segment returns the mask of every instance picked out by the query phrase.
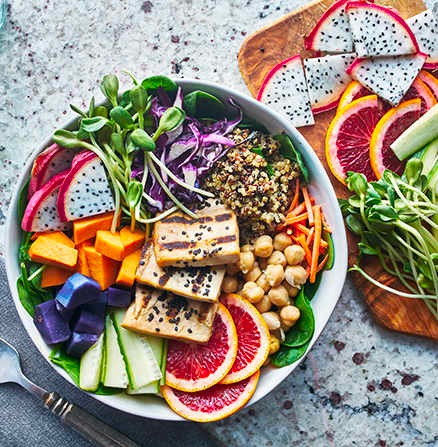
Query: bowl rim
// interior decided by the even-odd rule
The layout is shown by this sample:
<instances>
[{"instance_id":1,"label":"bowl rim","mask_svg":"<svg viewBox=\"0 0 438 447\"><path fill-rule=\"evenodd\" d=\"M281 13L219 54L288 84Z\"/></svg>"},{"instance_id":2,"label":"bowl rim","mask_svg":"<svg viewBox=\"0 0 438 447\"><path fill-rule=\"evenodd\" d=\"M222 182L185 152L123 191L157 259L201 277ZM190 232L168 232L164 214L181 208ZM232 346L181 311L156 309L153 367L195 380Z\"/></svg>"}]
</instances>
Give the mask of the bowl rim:
<instances>
[{"instance_id":1,"label":"bowl rim","mask_svg":"<svg viewBox=\"0 0 438 447\"><path fill-rule=\"evenodd\" d=\"M310 145L302 135L287 119L264 104L245 94L231 88L225 87L213 82L189 78L179 79L172 78L176 83L184 89L192 91L196 89L220 92L226 97L231 97L238 103L243 102L254 111L258 111L273 122L280 124L284 132L289 135L311 161L318 176L317 184L323 186L329 199L329 203L332 208L334 221L329 223L336 229L333 239L336 246L335 265L338 271L334 281L330 283L329 295L336 297L331 300L323 324L314 334L304 356L298 361L288 366L276 369L279 373L272 383L264 384L263 390L257 390L245 407L252 405L272 391L276 387L304 360L327 324L338 301L346 278L348 251L346 234L342 216L333 187L323 166ZM32 318L26 312L20 302L16 286L17 277L12 270L13 265L17 263L16 253L12 248L13 244L8 243L9 236L14 234L17 230L16 208L19 192L27 176L35 157L52 142L50 135L30 155L22 170L11 200L7 217L5 237L5 264L10 291L16 308L22 323L32 341L45 359L54 370L82 392L111 407L130 414L147 418L171 421L187 421L168 408L166 414L157 415L153 412L141 411L124 404L123 400L113 399L118 395L106 396L89 393L79 388L65 370L51 362L45 352L49 348L44 342L34 326ZM61 128L71 128L77 120L77 116L64 124Z\"/></svg>"}]
</instances>

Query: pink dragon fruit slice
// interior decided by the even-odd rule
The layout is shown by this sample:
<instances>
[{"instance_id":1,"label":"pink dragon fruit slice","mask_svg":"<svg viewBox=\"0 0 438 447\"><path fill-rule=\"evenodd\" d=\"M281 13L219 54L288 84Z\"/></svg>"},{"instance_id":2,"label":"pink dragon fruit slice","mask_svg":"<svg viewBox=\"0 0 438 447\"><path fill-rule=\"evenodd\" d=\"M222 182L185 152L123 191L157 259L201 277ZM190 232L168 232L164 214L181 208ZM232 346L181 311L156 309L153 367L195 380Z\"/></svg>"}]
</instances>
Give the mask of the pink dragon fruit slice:
<instances>
[{"instance_id":1,"label":"pink dragon fruit slice","mask_svg":"<svg viewBox=\"0 0 438 447\"><path fill-rule=\"evenodd\" d=\"M62 222L59 218L57 207L58 190L70 171L68 169L56 175L51 179L41 188L33 194L28 203L22 221L21 226L24 231L34 232L67 231L71 229L71 222Z\"/></svg>"},{"instance_id":2,"label":"pink dragon fruit slice","mask_svg":"<svg viewBox=\"0 0 438 447\"><path fill-rule=\"evenodd\" d=\"M420 71L427 57L425 53L419 53L414 55L410 55L390 57L384 57L365 59L357 58L347 70L350 75L364 86L394 106L398 105L410 87Z\"/></svg>"},{"instance_id":3,"label":"pink dragon fruit slice","mask_svg":"<svg viewBox=\"0 0 438 447\"><path fill-rule=\"evenodd\" d=\"M345 7L349 0L338 0L327 9L309 35L304 40L305 48L309 50L318 51L325 51L331 53L349 53L353 51L354 46L347 14Z\"/></svg>"},{"instance_id":4,"label":"pink dragon fruit slice","mask_svg":"<svg viewBox=\"0 0 438 447\"><path fill-rule=\"evenodd\" d=\"M72 163L72 167L61 185L58 196L57 207L60 219L63 222L70 221L86 217L111 211L115 209L113 197L103 164L97 155L90 151L83 151L74 157Z\"/></svg>"},{"instance_id":5,"label":"pink dragon fruit slice","mask_svg":"<svg viewBox=\"0 0 438 447\"><path fill-rule=\"evenodd\" d=\"M426 10L408 19L407 22L415 35L421 51L425 53L429 56L424 65L424 68L429 69L434 69L438 68L438 24L430 10Z\"/></svg>"},{"instance_id":6,"label":"pink dragon fruit slice","mask_svg":"<svg viewBox=\"0 0 438 447\"><path fill-rule=\"evenodd\" d=\"M314 114L320 113L336 107L343 92L351 81L351 77L345 70L351 65L355 58L355 53L350 54L330 55L323 57L313 58L304 60L304 65L310 99L311 107Z\"/></svg>"},{"instance_id":7,"label":"pink dragon fruit slice","mask_svg":"<svg viewBox=\"0 0 438 447\"><path fill-rule=\"evenodd\" d=\"M346 9L348 15L356 53L360 57L392 56L413 54L419 52L419 47L414 34L407 23L399 14L396 10L367 2L363 1L352 1L347 4Z\"/></svg>"},{"instance_id":8,"label":"pink dragon fruit slice","mask_svg":"<svg viewBox=\"0 0 438 447\"><path fill-rule=\"evenodd\" d=\"M73 149L69 149L61 147L56 144L53 144L38 155L34 162L31 173L31 178L29 186L29 193L28 191L29 198L54 176L60 172L70 168L71 162L77 151Z\"/></svg>"},{"instance_id":9,"label":"pink dragon fruit slice","mask_svg":"<svg viewBox=\"0 0 438 447\"><path fill-rule=\"evenodd\" d=\"M270 106L276 111L288 117L295 127L305 126L314 124L314 118L311 109L309 95L300 54L279 63L268 73L258 94L257 99L262 102Z\"/></svg>"}]
</instances>

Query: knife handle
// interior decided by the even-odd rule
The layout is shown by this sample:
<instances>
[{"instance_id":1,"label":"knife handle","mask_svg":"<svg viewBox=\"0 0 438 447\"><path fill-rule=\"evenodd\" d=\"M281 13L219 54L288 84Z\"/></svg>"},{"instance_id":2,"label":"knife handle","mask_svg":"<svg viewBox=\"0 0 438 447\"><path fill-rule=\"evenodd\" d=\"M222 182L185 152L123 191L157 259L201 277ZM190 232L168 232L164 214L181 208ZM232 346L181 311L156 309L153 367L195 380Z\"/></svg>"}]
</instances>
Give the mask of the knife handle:
<instances>
[{"instance_id":1,"label":"knife handle","mask_svg":"<svg viewBox=\"0 0 438 447\"><path fill-rule=\"evenodd\" d=\"M55 415L59 417L64 424L69 426L81 435L87 440L96 445L102 447L141 447L124 435L95 417L80 407L72 404L55 392L46 394L44 403L44 407L48 409Z\"/></svg>"}]
</instances>

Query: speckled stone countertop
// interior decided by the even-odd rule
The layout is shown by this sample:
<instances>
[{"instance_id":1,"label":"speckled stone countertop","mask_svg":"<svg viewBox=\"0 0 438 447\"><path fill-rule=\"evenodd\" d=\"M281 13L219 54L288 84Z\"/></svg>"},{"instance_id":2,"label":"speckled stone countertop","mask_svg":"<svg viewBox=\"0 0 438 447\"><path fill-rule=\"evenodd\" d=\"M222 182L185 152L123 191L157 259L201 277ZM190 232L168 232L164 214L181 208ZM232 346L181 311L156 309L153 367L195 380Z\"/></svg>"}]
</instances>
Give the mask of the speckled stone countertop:
<instances>
[{"instance_id":1,"label":"speckled stone countertop","mask_svg":"<svg viewBox=\"0 0 438 447\"><path fill-rule=\"evenodd\" d=\"M18 174L29 154L56 128L73 116L68 106L70 102L84 107L92 94L101 99L97 83L107 72L117 72L126 86L130 80L120 72L126 67L140 77L160 73L180 77L195 77L216 82L247 92L237 67L236 54L245 36L304 3L298 0L153 0L149 1L135 0L9 0L7 22L0 34L0 235L3 245L5 217ZM376 326L359 295L347 281L337 308L322 335L300 367L271 394L255 405L225 420L203 426L221 443L232 446L353 446L408 447L438 446L438 344L423 339L394 334ZM1 446L28 446L26 435L38 429L32 423L19 427L23 436L17 436L0 420ZM40 364L49 379L54 373L47 364ZM66 441L68 445L86 445L79 441ZM10 393L8 397L10 404L18 397ZM53 445L48 437L44 445ZM70 386L61 380L66 389Z\"/></svg>"}]
</instances>

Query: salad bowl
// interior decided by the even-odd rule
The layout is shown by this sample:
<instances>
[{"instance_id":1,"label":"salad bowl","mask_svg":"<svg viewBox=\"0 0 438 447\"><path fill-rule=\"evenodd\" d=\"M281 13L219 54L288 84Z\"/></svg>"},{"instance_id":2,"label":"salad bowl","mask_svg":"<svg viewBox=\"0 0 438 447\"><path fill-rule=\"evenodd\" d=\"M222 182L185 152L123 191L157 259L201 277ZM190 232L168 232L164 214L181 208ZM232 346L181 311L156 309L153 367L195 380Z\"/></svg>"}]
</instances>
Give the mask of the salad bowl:
<instances>
[{"instance_id":1,"label":"salad bowl","mask_svg":"<svg viewBox=\"0 0 438 447\"><path fill-rule=\"evenodd\" d=\"M176 81L185 94L195 90L205 91L223 100L232 97L239 105L247 116L265 126L271 134L287 133L297 150L301 152L304 161L310 173L309 191L321 205L328 223L331 227L335 253L335 261L332 269L325 272L322 277L321 283L312 302L312 306L315 318L315 331L308 350L313 346L327 323L339 298L346 277L347 265L347 243L343 219L333 188L323 167L311 147L299 132L282 116L263 104L241 93L213 83L195 80L183 79ZM22 172L12 199L6 226L6 267L10 290L20 318L32 341L54 369L72 384L73 382L67 372L49 360L50 348L43 340L32 319L21 305L16 286L17 279L20 274L17 259L21 233L17 210L19 192L29 175L35 156L50 144L52 138L47 138L29 158ZM114 408L139 416L161 420L180 421L184 420L169 408L162 398L146 396L130 396L125 394L107 395L90 394L96 399ZM305 358L303 357L298 361L281 369L270 366L263 368L255 393L247 405L251 405L265 396L284 380L299 364ZM67 129L72 128L76 120L72 120L63 127Z\"/></svg>"}]
</instances>

